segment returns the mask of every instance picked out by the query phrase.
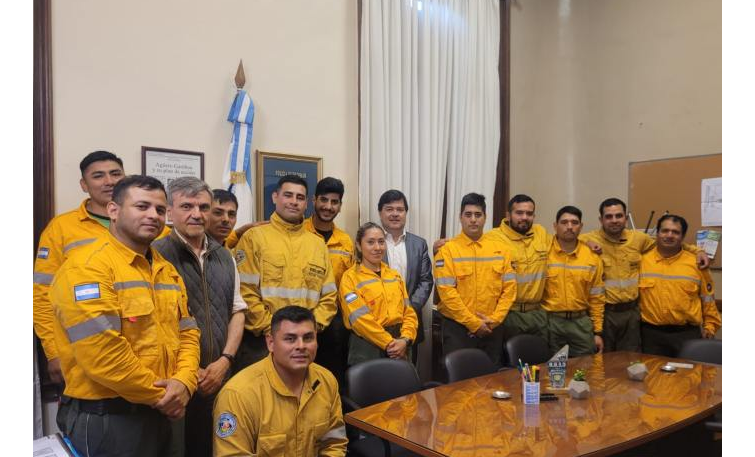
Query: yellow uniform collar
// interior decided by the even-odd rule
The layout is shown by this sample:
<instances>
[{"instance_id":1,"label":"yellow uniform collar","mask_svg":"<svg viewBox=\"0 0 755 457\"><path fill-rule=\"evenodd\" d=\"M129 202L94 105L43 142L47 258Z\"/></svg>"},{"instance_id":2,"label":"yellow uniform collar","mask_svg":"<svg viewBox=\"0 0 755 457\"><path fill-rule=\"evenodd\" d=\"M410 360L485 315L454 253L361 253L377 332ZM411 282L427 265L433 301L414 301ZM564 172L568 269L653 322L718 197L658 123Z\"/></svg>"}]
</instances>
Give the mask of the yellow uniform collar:
<instances>
[{"instance_id":1,"label":"yellow uniform collar","mask_svg":"<svg viewBox=\"0 0 755 457\"><path fill-rule=\"evenodd\" d=\"M271 224L277 228L284 231L295 232L301 230L303 227L303 221L296 224L290 223L284 220L275 212L273 212L270 219Z\"/></svg>"}]
</instances>

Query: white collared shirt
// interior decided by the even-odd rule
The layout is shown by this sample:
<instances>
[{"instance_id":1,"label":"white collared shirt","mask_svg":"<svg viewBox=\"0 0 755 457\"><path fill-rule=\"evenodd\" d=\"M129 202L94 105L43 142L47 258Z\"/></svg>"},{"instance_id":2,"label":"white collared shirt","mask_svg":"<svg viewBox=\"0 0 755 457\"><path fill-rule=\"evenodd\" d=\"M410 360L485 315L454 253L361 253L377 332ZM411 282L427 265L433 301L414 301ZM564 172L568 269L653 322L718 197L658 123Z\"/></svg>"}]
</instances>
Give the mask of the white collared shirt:
<instances>
[{"instance_id":1,"label":"white collared shirt","mask_svg":"<svg viewBox=\"0 0 755 457\"><path fill-rule=\"evenodd\" d=\"M394 240L391 234L386 232L386 243L388 251L387 257L389 266L399 272L402 278L406 281L407 263L407 256L405 240L406 238L406 231L404 230L397 240Z\"/></svg>"},{"instance_id":2,"label":"white collared shirt","mask_svg":"<svg viewBox=\"0 0 755 457\"><path fill-rule=\"evenodd\" d=\"M232 313L235 313L246 310L248 306L240 294L240 278L237 267L234 270L234 296L232 309ZM202 247L199 253L198 258L200 268L202 270L208 243L208 241L206 233L202 243ZM179 232L179 231L174 228L173 230L181 241L194 253L194 249ZM236 263L234 258L234 260L234 266Z\"/></svg>"}]
</instances>

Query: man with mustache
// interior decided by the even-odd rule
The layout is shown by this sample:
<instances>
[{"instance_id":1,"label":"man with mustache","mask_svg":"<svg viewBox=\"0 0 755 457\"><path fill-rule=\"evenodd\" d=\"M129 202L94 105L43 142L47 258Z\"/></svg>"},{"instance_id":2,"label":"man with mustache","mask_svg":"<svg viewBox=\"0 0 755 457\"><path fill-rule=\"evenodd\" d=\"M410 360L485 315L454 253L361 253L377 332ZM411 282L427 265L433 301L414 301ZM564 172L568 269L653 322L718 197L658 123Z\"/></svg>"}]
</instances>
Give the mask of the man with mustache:
<instances>
[{"instance_id":1,"label":"man with mustache","mask_svg":"<svg viewBox=\"0 0 755 457\"><path fill-rule=\"evenodd\" d=\"M207 218L206 230L208 235L212 237L219 243L229 249L234 249L242 235L250 228L254 226L265 224L266 222L247 223L233 230L237 222L238 200L234 194L224 189L214 189L213 192L212 206Z\"/></svg>"},{"instance_id":2,"label":"man with mustache","mask_svg":"<svg viewBox=\"0 0 755 457\"><path fill-rule=\"evenodd\" d=\"M242 336L246 304L240 294L240 284L235 262L230 252L206 234L205 227L211 209L212 191L206 183L195 177L181 177L171 181L168 187L168 212L174 225L170 235L154 242L153 247L175 266L187 287L189 311L196 318L201 334L197 392L188 403L185 421L185 453L186 457L211 455L212 450L212 410L215 397L222 384L230 378L232 364Z\"/></svg>"},{"instance_id":3,"label":"man with mustache","mask_svg":"<svg viewBox=\"0 0 755 457\"><path fill-rule=\"evenodd\" d=\"M466 348L477 348L485 351L494 365L498 366L501 360L503 339L501 326L516 295L516 276L504 244L495 239L483 236L486 213L485 196L471 192L462 198L460 216L462 232L443 246L435 257L435 282L440 298L438 310L443 316L442 328L444 356L456 350Z\"/></svg>"},{"instance_id":4,"label":"man with mustache","mask_svg":"<svg viewBox=\"0 0 755 457\"><path fill-rule=\"evenodd\" d=\"M564 344L569 344L569 356L591 355L603 349L602 335L605 292L603 281L603 267L600 257L585 244L578 239L582 226L582 211L573 206L566 206L558 210L554 227L556 234L549 251L542 308L547 312L548 322L549 345L551 352L557 352Z\"/></svg>"}]
</instances>

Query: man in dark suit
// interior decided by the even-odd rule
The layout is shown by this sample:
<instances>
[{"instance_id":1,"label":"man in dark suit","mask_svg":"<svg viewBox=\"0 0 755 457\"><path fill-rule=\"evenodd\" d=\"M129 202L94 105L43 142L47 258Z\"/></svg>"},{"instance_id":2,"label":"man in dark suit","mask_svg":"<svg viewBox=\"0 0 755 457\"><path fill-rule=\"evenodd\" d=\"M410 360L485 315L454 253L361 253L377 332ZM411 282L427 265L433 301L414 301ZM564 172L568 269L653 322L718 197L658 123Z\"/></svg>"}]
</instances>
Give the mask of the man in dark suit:
<instances>
[{"instance_id":1,"label":"man in dark suit","mask_svg":"<svg viewBox=\"0 0 755 457\"><path fill-rule=\"evenodd\" d=\"M392 268L398 271L404 279L411 303L419 319L417 337L413 343L412 360L415 365L417 361L418 346L424 339L424 334L422 320L422 309L426 303L431 293L433 284L432 265L426 240L405 230L408 205L405 195L400 190L388 190L381 195L378 204L378 209L382 225L386 232L386 244L387 248L384 260Z\"/></svg>"}]
</instances>

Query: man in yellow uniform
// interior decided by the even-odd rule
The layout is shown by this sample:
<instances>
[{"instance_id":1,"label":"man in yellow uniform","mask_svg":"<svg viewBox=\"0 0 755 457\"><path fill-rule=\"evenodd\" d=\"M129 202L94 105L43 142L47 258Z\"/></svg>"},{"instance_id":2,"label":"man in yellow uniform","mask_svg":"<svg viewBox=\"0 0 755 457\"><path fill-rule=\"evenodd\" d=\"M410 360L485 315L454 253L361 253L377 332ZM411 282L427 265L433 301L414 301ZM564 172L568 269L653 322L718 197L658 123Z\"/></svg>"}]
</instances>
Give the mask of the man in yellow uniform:
<instances>
[{"instance_id":1,"label":"man in yellow uniform","mask_svg":"<svg viewBox=\"0 0 755 457\"><path fill-rule=\"evenodd\" d=\"M603 279L603 267L599 256L578 239L582 226L582 212L574 206L565 206L558 211L554 227L556 235L549 252L547 267L547 279L543 299L543 309L547 312L548 320L549 346L554 353L565 344L569 344L569 356L591 355L603 349L602 335L605 294Z\"/></svg>"},{"instance_id":2,"label":"man in yellow uniform","mask_svg":"<svg viewBox=\"0 0 755 457\"><path fill-rule=\"evenodd\" d=\"M442 327L444 356L461 348L478 348L484 350L495 365L500 365L503 341L501 324L504 320L516 296L516 276L504 244L493 237L483 237L486 209L485 196L471 192L462 198L460 216L462 232L443 246L435 257L435 282L440 299L437 310L444 316Z\"/></svg>"},{"instance_id":3,"label":"man in yellow uniform","mask_svg":"<svg viewBox=\"0 0 755 457\"><path fill-rule=\"evenodd\" d=\"M502 326L504 341L518 334L531 334L540 336L548 341L546 313L541 309L541 305L545 283L546 266L552 237L542 225L534 224L535 210L535 202L527 195L520 194L513 197L508 203L508 217L503 219L499 227L489 231L485 236L500 240L504 245L511 258L511 264L516 273L516 298Z\"/></svg>"},{"instance_id":4,"label":"man in yellow uniform","mask_svg":"<svg viewBox=\"0 0 755 457\"><path fill-rule=\"evenodd\" d=\"M235 255L240 275L242 295L248 306L244 335L237 356L237 371L265 357L267 353L264 334L269 332L272 314L277 310L292 303L312 310L317 321L317 330L321 331L327 327L336 313L336 299L337 291L327 247L320 237L304 229L303 217L307 204L307 182L296 175L288 175L279 179L276 189L271 196L276 207L269 224L253 227L243 235L237 246Z\"/></svg>"},{"instance_id":5,"label":"man in yellow uniform","mask_svg":"<svg viewBox=\"0 0 755 457\"><path fill-rule=\"evenodd\" d=\"M50 295L56 317L54 333L66 386L57 417L58 428L70 437L74 446L82 455L167 456L171 442L171 420L181 419L186 405L196 387L199 356L199 331L195 320L188 312L186 291L182 280L175 268L149 245L164 229L167 196L160 181L146 176L128 176L115 185L107 210L110 221L109 233L71 256L55 276Z\"/></svg>"},{"instance_id":6,"label":"man in yellow uniform","mask_svg":"<svg viewBox=\"0 0 755 457\"><path fill-rule=\"evenodd\" d=\"M276 311L271 320L271 332L265 335L269 356L238 373L221 389L214 407L215 432L214 437L214 457L237 456L305 457L318 456L336 457L345 455L347 441L337 381L329 371L313 362L317 351L316 327L318 323L310 310L297 306L287 306Z\"/></svg>"},{"instance_id":7,"label":"man in yellow uniform","mask_svg":"<svg viewBox=\"0 0 755 457\"><path fill-rule=\"evenodd\" d=\"M354 245L348 234L336 226L333 221L340 212L345 189L343 183L338 179L331 177L326 177L317 183L314 194L314 214L304 221L304 228L320 237L327 246L336 286L339 287L344 272L354 264ZM341 387L345 387L345 374L348 351L349 332L344 325L339 306L337 306L336 314L330 324L319 336L319 346L323 348L318 354L316 362L331 371L336 377Z\"/></svg>"},{"instance_id":8,"label":"man in yellow uniform","mask_svg":"<svg viewBox=\"0 0 755 457\"><path fill-rule=\"evenodd\" d=\"M592 242L602 247L600 254L604 269L604 280L606 292L606 300L603 331L604 351L641 351L640 336L640 316L637 302L638 292L639 267L641 256L655 247L656 241L646 233L626 228L626 204L617 198L609 198L602 202L599 207L601 228L580 236L580 240ZM709 260L705 252L694 247L685 245L684 249L697 254L697 260L703 269L708 267Z\"/></svg>"},{"instance_id":9,"label":"man in yellow uniform","mask_svg":"<svg viewBox=\"0 0 755 457\"><path fill-rule=\"evenodd\" d=\"M712 338L721 326L721 318L715 304L713 282L708 270L699 270L695 255L682 249L682 243L688 227L686 220L681 216L673 215L665 215L658 220L657 229L657 247L642 256L639 279L639 293L641 325L642 352L671 357L676 357L684 341L699 338Z\"/></svg>"},{"instance_id":10,"label":"man in yellow uniform","mask_svg":"<svg viewBox=\"0 0 755 457\"><path fill-rule=\"evenodd\" d=\"M55 319L49 297L49 291L54 275L66 259L79 248L88 245L107 234L110 221L107 216L106 206L111 199L113 188L124 176L122 159L107 151L96 151L87 155L80 163L81 176L80 183L81 189L90 195L77 209L60 215L52 219L40 236L39 245L35 261L33 287L34 329L41 342L48 361L48 371L52 380L57 383L62 383L59 355L53 335L53 323Z\"/></svg>"},{"instance_id":11,"label":"man in yellow uniform","mask_svg":"<svg viewBox=\"0 0 755 457\"><path fill-rule=\"evenodd\" d=\"M207 234L229 249L233 249L237 244L240 237L251 227L262 224L263 223L249 223L237 228L234 230L237 220L238 200L234 194L224 189L213 189L212 208L207 218L206 229Z\"/></svg>"}]
</instances>

